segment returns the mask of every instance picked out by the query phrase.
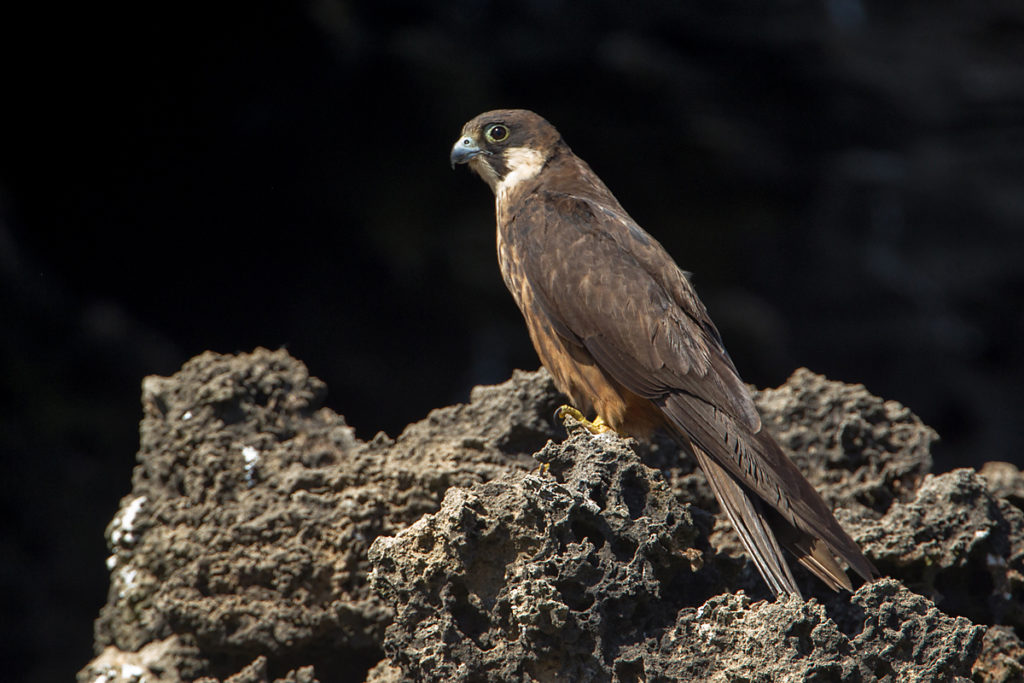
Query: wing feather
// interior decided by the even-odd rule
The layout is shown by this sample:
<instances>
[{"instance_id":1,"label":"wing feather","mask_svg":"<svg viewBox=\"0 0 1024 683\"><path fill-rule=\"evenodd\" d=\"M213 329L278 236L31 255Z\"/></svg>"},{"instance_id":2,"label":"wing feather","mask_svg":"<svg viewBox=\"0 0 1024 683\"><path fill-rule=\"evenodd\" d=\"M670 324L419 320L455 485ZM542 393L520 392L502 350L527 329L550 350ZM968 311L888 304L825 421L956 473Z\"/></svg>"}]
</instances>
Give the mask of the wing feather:
<instances>
[{"instance_id":1,"label":"wing feather","mask_svg":"<svg viewBox=\"0 0 1024 683\"><path fill-rule=\"evenodd\" d=\"M773 588L793 585L787 569L779 568L775 538L764 539L762 517L742 490L748 489L772 506L795 531L784 543L802 562L824 578L838 568L827 563L817 538L867 579L878 573L840 526L820 496L762 427L760 417L714 326L687 277L656 240L645 233L611 198L611 204L598 193L588 196L540 189L512 219L521 259L519 266L532 286L533 301L561 337L584 348L607 374L627 389L658 404L670 425L702 452L698 458L746 546ZM825 580L832 585L849 585L845 575Z\"/></svg>"},{"instance_id":2,"label":"wing feather","mask_svg":"<svg viewBox=\"0 0 1024 683\"><path fill-rule=\"evenodd\" d=\"M550 191L535 194L526 220L530 227L517 236L523 250L521 267L534 289L534 298L562 337L584 346L603 367L607 367L625 387L649 399L682 390L720 407L752 430L760 429L760 417L721 342L720 336L688 280L662 247L622 212L603 207L594 199Z\"/></svg>"}]
</instances>

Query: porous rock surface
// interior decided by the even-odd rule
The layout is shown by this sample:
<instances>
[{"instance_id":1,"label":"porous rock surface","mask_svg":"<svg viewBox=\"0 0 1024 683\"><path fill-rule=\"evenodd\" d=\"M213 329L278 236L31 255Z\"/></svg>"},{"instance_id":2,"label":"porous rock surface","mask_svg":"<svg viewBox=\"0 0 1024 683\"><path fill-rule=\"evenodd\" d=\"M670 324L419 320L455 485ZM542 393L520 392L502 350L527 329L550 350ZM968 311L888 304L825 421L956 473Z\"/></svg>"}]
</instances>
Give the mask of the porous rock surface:
<instances>
[{"instance_id":1,"label":"porous rock surface","mask_svg":"<svg viewBox=\"0 0 1024 683\"><path fill-rule=\"evenodd\" d=\"M469 403L436 410L398 436L359 441L341 416L322 406L327 388L286 352L258 349L249 355L198 355L172 377L145 379L139 456L130 493L107 529L111 575L109 597L96 623L96 658L79 673L79 681L376 681L781 681L1022 680L1024 529L1020 472L997 466L998 485L970 470L929 475L934 433L903 406L874 397L862 386L836 383L802 369L779 388L754 393L764 419L887 578L835 595L800 573L807 600L770 600L685 454L666 441L648 444L556 425L550 416L561 400L545 372L518 372L504 384L474 389Z\"/></svg>"}]
</instances>

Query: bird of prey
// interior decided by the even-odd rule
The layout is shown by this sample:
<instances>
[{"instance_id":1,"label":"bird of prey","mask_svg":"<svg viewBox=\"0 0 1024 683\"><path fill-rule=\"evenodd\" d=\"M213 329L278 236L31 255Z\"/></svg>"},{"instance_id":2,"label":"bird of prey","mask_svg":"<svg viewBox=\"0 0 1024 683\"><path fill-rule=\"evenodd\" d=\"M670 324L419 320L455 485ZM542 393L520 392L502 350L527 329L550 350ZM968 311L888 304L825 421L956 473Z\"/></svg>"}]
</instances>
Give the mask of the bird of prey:
<instances>
[{"instance_id":1,"label":"bird of prey","mask_svg":"<svg viewBox=\"0 0 1024 683\"><path fill-rule=\"evenodd\" d=\"M643 439L659 428L690 446L722 508L773 594L801 594L780 548L784 548L834 590L853 588L837 556L867 581L879 573L835 519L827 505L765 429L750 396L693 286L663 247L628 215L611 192L585 162L576 156L551 124L530 110L487 111L466 123L450 154L451 165L466 164L492 188L496 203L498 258L504 281L524 316L533 345L558 388L583 412L597 415L591 430L609 429Z\"/></svg>"}]
</instances>

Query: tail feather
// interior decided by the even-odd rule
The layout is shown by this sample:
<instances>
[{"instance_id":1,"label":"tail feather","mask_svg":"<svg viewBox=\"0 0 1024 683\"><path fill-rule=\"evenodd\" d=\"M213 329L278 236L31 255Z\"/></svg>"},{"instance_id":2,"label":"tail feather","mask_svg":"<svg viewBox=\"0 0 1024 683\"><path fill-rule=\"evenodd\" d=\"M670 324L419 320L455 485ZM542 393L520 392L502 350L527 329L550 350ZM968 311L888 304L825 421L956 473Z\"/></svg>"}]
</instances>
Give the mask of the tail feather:
<instances>
[{"instance_id":1,"label":"tail feather","mask_svg":"<svg viewBox=\"0 0 1024 683\"><path fill-rule=\"evenodd\" d=\"M702 450L694 444L692 450L712 489L721 507L737 532L742 543L774 595L783 593L801 596L789 567L783 556L777 540L771 530L764 506L760 501L752 497L738 484L733 476Z\"/></svg>"},{"instance_id":2,"label":"tail feather","mask_svg":"<svg viewBox=\"0 0 1024 683\"><path fill-rule=\"evenodd\" d=\"M771 526L774 530L780 544L784 547L805 567L832 589L837 591L842 590L852 591L853 587L848 576L826 543L794 527L776 512L772 511L775 518Z\"/></svg>"},{"instance_id":3,"label":"tail feather","mask_svg":"<svg viewBox=\"0 0 1024 683\"><path fill-rule=\"evenodd\" d=\"M802 596L780 548L785 548L806 568L832 589L852 591L852 583L826 543L793 526L777 512L749 493L733 476L695 444L691 444L691 448L723 511L727 516L756 567L774 595L783 593Z\"/></svg>"},{"instance_id":4,"label":"tail feather","mask_svg":"<svg viewBox=\"0 0 1024 683\"><path fill-rule=\"evenodd\" d=\"M785 547L801 563L833 589L852 589L852 585L836 555L867 581L877 577L878 571L840 525L820 495L764 429L752 432L731 416L700 400L685 394L672 394L657 402L677 438L691 446L723 509L736 529L744 546L773 592L799 594L779 547Z\"/></svg>"}]
</instances>

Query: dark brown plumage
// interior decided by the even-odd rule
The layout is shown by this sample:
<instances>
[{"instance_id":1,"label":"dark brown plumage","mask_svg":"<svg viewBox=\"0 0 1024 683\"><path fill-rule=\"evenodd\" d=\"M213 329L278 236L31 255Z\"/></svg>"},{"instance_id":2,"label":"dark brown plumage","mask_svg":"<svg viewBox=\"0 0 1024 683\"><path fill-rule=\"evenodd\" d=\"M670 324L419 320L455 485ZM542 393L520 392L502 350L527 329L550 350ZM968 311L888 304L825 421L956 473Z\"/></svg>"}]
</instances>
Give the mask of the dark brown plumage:
<instances>
[{"instance_id":1,"label":"dark brown plumage","mask_svg":"<svg viewBox=\"0 0 1024 683\"><path fill-rule=\"evenodd\" d=\"M834 557L839 556L866 580L879 574L840 526L822 499L769 435L706 310L689 281L661 245L635 223L589 166L573 154L554 127L535 113L523 110L501 110L484 113L467 123L451 152L452 165L466 163L486 181L496 195L498 257L504 280L523 313L534 347L558 386L584 412L595 411L613 430L643 438L660 427L690 445L714 492L762 576L774 593L800 594L779 544L831 587L851 589L850 581Z\"/></svg>"}]
</instances>

